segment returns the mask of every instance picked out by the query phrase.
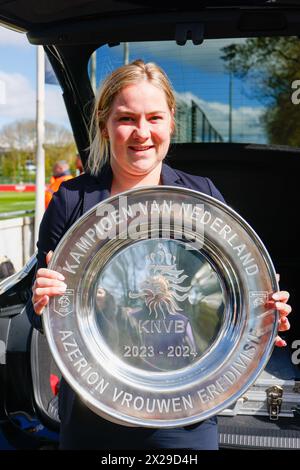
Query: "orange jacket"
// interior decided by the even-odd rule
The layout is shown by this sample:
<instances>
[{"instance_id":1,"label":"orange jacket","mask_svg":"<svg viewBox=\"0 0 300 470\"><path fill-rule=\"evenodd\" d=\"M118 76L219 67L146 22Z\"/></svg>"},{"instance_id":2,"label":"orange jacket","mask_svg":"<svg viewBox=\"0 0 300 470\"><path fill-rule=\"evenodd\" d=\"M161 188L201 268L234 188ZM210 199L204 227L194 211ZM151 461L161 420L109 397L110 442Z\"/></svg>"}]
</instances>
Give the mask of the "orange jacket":
<instances>
[{"instance_id":1,"label":"orange jacket","mask_svg":"<svg viewBox=\"0 0 300 470\"><path fill-rule=\"evenodd\" d=\"M50 183L46 189L45 194L45 208L47 208L51 200L53 195L59 188L62 182L72 179L74 177L71 175L62 175L64 176L56 177L52 176L50 180Z\"/></svg>"}]
</instances>

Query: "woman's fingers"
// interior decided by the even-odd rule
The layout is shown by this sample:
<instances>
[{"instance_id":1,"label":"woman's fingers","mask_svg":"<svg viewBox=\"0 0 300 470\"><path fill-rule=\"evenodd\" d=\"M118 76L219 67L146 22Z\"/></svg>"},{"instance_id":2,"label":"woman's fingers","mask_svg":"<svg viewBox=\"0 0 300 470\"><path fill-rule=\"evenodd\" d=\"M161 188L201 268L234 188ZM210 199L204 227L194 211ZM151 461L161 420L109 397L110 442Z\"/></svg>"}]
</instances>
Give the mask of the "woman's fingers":
<instances>
[{"instance_id":1,"label":"woman's fingers","mask_svg":"<svg viewBox=\"0 0 300 470\"><path fill-rule=\"evenodd\" d=\"M49 297L64 294L66 290L67 286L63 281L65 279L63 275L56 271L45 268L41 268L37 271L37 275L32 289L33 293L32 300L34 307L34 309L37 314L41 314L44 308L49 301ZM51 258L53 253L49 252L47 255L48 263Z\"/></svg>"},{"instance_id":2,"label":"woman's fingers","mask_svg":"<svg viewBox=\"0 0 300 470\"><path fill-rule=\"evenodd\" d=\"M40 268L37 272L36 278L32 290L33 291L32 300L33 304L35 313L40 315L49 301L49 297L64 294L66 290L67 286L64 282L65 277L60 273L56 271L46 268ZM49 263L53 255L53 251L49 251L46 256L46 260L47 266Z\"/></svg>"},{"instance_id":3,"label":"woman's fingers","mask_svg":"<svg viewBox=\"0 0 300 470\"><path fill-rule=\"evenodd\" d=\"M290 324L287 318L288 317L281 317L278 322L279 323L278 330L279 331L286 331L290 329Z\"/></svg>"},{"instance_id":4,"label":"woman's fingers","mask_svg":"<svg viewBox=\"0 0 300 470\"><path fill-rule=\"evenodd\" d=\"M289 292L285 291L278 291L273 294L272 297L275 301L278 301L286 303L289 299L290 295Z\"/></svg>"},{"instance_id":5,"label":"woman's fingers","mask_svg":"<svg viewBox=\"0 0 300 470\"><path fill-rule=\"evenodd\" d=\"M49 297L45 295L32 305L34 305L34 310L36 314L41 315L43 310L44 310L45 306L47 305L49 301Z\"/></svg>"},{"instance_id":6,"label":"woman's fingers","mask_svg":"<svg viewBox=\"0 0 300 470\"><path fill-rule=\"evenodd\" d=\"M53 251L49 251L46 256L46 260L47 266L51 260L51 259L53 255Z\"/></svg>"},{"instance_id":7,"label":"woman's fingers","mask_svg":"<svg viewBox=\"0 0 300 470\"><path fill-rule=\"evenodd\" d=\"M34 301L39 299L37 298L46 295L51 296L60 295L64 293L65 293L67 285L61 286L55 286L51 285L53 286L43 287L36 287L34 291L33 298Z\"/></svg>"},{"instance_id":8,"label":"woman's fingers","mask_svg":"<svg viewBox=\"0 0 300 470\"><path fill-rule=\"evenodd\" d=\"M285 347L287 345L286 341L285 341L279 336L277 336L275 340L275 345L278 347Z\"/></svg>"},{"instance_id":9,"label":"woman's fingers","mask_svg":"<svg viewBox=\"0 0 300 470\"><path fill-rule=\"evenodd\" d=\"M41 278L37 278L34 284L33 289L32 303L33 303L35 313L41 314L44 308L49 302L49 297L57 295L61 295L65 293L67 285L60 281L53 279Z\"/></svg>"},{"instance_id":10,"label":"woman's fingers","mask_svg":"<svg viewBox=\"0 0 300 470\"><path fill-rule=\"evenodd\" d=\"M62 274L56 271L48 269L49 268L40 268L37 272L37 277L35 278L40 278L40 277L52 279L57 279L63 281L65 278Z\"/></svg>"},{"instance_id":11,"label":"woman's fingers","mask_svg":"<svg viewBox=\"0 0 300 470\"><path fill-rule=\"evenodd\" d=\"M35 279L34 286L35 288L40 287L46 287L51 286L56 287L63 287L67 285L62 281L58 279L53 278L39 277Z\"/></svg>"},{"instance_id":12,"label":"woman's fingers","mask_svg":"<svg viewBox=\"0 0 300 470\"><path fill-rule=\"evenodd\" d=\"M292 309L292 307L288 304L280 302L276 302L275 305L276 308L280 315L281 316L287 316L291 313Z\"/></svg>"},{"instance_id":13,"label":"woman's fingers","mask_svg":"<svg viewBox=\"0 0 300 470\"><path fill-rule=\"evenodd\" d=\"M42 268L38 270L36 279L33 286L33 302L40 300L37 298L46 295L50 296L63 294L66 290L67 286L62 280L64 278L60 273L46 269Z\"/></svg>"},{"instance_id":14,"label":"woman's fingers","mask_svg":"<svg viewBox=\"0 0 300 470\"><path fill-rule=\"evenodd\" d=\"M272 296L272 300L267 302L268 306L272 308L272 304L277 310L279 314L278 327L278 331L286 331L290 329L290 325L289 321L287 317L292 311L292 307L287 303L290 296L289 292L285 291L277 291ZM279 347L284 347L288 343L279 336L278 335L275 340L275 345Z\"/></svg>"}]
</instances>

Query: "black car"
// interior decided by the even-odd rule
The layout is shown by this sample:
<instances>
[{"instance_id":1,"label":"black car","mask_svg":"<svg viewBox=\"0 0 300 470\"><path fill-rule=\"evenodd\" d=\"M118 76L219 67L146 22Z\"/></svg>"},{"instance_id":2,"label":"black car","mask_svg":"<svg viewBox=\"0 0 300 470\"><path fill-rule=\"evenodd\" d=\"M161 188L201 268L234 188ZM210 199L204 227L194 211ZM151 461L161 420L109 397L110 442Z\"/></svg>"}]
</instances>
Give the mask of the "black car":
<instances>
[{"instance_id":1,"label":"black car","mask_svg":"<svg viewBox=\"0 0 300 470\"><path fill-rule=\"evenodd\" d=\"M299 64L300 60L300 1L204 1L183 3L176 0L162 2L137 0L77 1L59 0L46 3L33 0L0 2L0 24L25 32L31 45L43 45L59 82L81 159L86 163L91 110L94 99L93 80L99 81L114 68L129 60L140 58L158 63L168 74L174 86L178 100L177 127L168 158L168 164L189 173L209 176L222 193L228 204L244 217L262 239L270 254L280 278L280 288L290 292L293 309L290 332L283 334L288 346L284 349L275 348L268 365L248 392L219 416L220 446L226 448L300 449L300 360L298 270L299 262L298 185L300 161L300 139L297 135L300 119L298 93L300 82ZM32 313L31 288L35 272L36 260L34 255L22 271L0 283L0 422L2 432L11 447L19 449L56 448L59 428L57 401L60 373L51 357L45 336L32 328L29 318ZM96 73L90 66L96 60Z\"/></svg>"}]
</instances>

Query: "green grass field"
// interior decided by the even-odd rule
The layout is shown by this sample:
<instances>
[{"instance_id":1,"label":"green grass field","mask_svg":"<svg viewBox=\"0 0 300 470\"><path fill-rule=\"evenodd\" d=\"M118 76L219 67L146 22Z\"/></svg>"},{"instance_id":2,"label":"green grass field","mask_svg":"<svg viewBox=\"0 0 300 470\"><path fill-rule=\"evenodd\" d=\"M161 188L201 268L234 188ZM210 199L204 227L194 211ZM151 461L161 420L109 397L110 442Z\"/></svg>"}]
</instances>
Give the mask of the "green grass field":
<instances>
[{"instance_id":1,"label":"green grass field","mask_svg":"<svg viewBox=\"0 0 300 470\"><path fill-rule=\"evenodd\" d=\"M0 191L0 214L5 212L11 212L25 210L33 210L35 206L35 192L28 192L20 193L16 192Z\"/></svg>"}]
</instances>

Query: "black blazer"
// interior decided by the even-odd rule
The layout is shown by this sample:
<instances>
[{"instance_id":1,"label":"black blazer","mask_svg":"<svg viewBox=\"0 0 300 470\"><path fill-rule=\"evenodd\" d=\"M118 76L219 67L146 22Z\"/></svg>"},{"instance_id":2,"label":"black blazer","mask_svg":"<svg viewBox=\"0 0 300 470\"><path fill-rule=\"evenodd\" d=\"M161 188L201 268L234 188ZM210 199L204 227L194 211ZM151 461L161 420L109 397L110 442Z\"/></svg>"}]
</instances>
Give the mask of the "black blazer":
<instances>
[{"instance_id":1,"label":"black blazer","mask_svg":"<svg viewBox=\"0 0 300 470\"><path fill-rule=\"evenodd\" d=\"M134 427L127 427L114 424L96 415L85 406L66 382L62 378L59 393L59 415L61 420L60 435L60 449L128 449L163 448L216 449L218 440L217 433L216 418L211 418L199 424L183 428L165 429L153 429ZM63 183L53 197L43 218L40 228L38 245L38 267L46 266L45 257L49 250L54 250L62 237L75 221L84 213L98 203L110 196L110 192L112 181L112 173L110 165L106 165L97 177L85 174ZM163 163L161 176L163 185L179 186L199 191L225 202L222 196L209 179L198 176L194 176L172 168ZM39 316L33 315L32 319L34 326L40 329L41 325Z\"/></svg>"}]
</instances>

